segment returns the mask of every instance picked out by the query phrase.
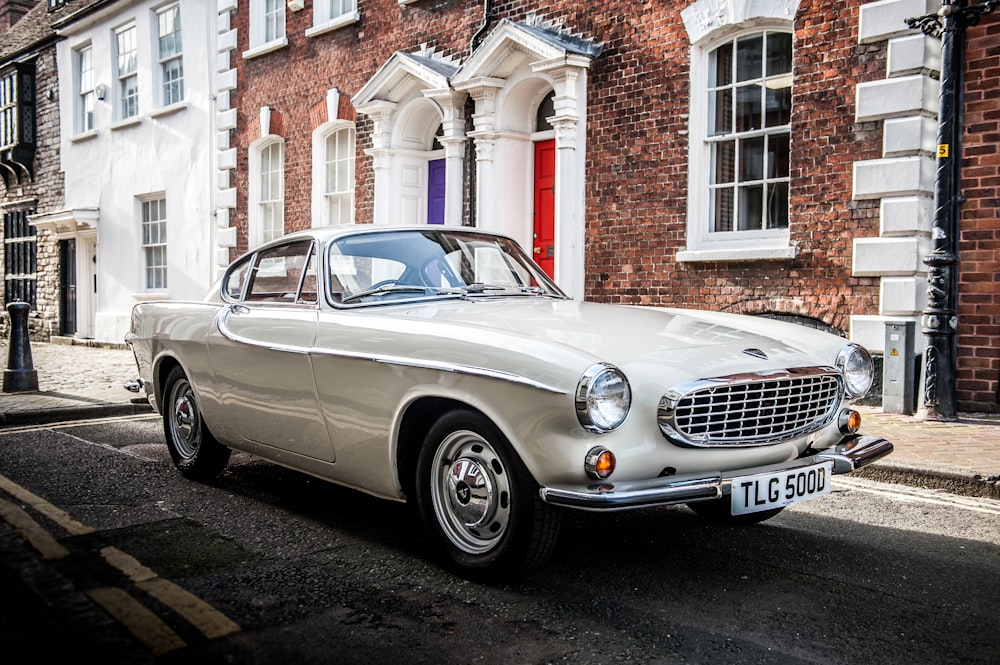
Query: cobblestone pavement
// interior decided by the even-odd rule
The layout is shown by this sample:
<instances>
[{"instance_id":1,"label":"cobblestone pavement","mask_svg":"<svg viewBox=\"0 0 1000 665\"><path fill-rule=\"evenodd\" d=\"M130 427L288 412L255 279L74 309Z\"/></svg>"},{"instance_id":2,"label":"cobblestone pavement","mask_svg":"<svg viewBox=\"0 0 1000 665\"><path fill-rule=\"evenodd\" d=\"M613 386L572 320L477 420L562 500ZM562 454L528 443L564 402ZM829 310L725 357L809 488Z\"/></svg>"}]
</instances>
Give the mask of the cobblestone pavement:
<instances>
[{"instance_id":1,"label":"cobblestone pavement","mask_svg":"<svg viewBox=\"0 0 1000 665\"><path fill-rule=\"evenodd\" d=\"M961 414L957 422L929 421L920 417L882 413L878 407L861 407L864 433L884 437L896 447L890 456L860 472L864 475L892 482L901 482L1000 499L1000 416ZM33 343L31 347L33 364L38 376L38 392L0 393L0 425L139 412L150 409L148 404L123 388L123 382L138 375L131 351L126 348L112 348L52 343ZM8 348L5 340L0 345L4 368L8 363Z\"/></svg>"}]
</instances>

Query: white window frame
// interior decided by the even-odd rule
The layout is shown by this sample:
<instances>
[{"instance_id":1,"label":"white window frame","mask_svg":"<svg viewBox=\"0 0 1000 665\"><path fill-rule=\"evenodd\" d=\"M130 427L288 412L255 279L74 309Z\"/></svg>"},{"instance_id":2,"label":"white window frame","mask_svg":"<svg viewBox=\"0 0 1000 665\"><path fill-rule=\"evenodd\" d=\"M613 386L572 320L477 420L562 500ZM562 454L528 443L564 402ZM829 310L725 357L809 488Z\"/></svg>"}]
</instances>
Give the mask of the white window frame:
<instances>
[{"instance_id":1,"label":"white window frame","mask_svg":"<svg viewBox=\"0 0 1000 665\"><path fill-rule=\"evenodd\" d=\"M314 226L326 226L338 224L353 224L355 220L356 135L355 124L345 120L325 124L314 132L313 145L313 214ZM337 189L329 189L329 168L335 168L338 164L344 166L348 171L337 171L345 176L342 183L338 177ZM329 152L329 139L335 136L346 136L347 145L343 146L344 152L333 155ZM332 204L335 199L341 202L340 209L346 211L346 215L333 215Z\"/></svg>"},{"instance_id":2,"label":"white window frame","mask_svg":"<svg viewBox=\"0 0 1000 665\"><path fill-rule=\"evenodd\" d=\"M284 234L284 169L285 163L284 140L280 137L271 135L263 137L251 145L249 155L249 172L248 241L252 249ZM267 155L274 149L280 150L280 161L277 168L265 172ZM267 174L276 176L276 182L265 185L264 179Z\"/></svg>"},{"instance_id":3,"label":"white window frame","mask_svg":"<svg viewBox=\"0 0 1000 665\"><path fill-rule=\"evenodd\" d=\"M335 30L341 27L359 22L360 17L357 0L313 0L313 26L306 30L306 35L312 37Z\"/></svg>"},{"instance_id":4,"label":"white window frame","mask_svg":"<svg viewBox=\"0 0 1000 665\"><path fill-rule=\"evenodd\" d=\"M116 79L115 100L118 120L126 120L138 117L140 113L139 100L139 93L138 32L136 24L132 22L114 30L114 70ZM129 50L123 52L122 45L122 39L125 34L131 32L132 40ZM130 81L135 82L131 94L127 86ZM131 62L123 62L123 58L127 59L131 54Z\"/></svg>"},{"instance_id":5,"label":"white window frame","mask_svg":"<svg viewBox=\"0 0 1000 665\"><path fill-rule=\"evenodd\" d=\"M95 127L96 92L94 68L94 50L92 44L89 43L73 49L74 70L76 75L77 92L74 127L75 133L81 134L93 131Z\"/></svg>"},{"instance_id":6,"label":"white window frame","mask_svg":"<svg viewBox=\"0 0 1000 665\"><path fill-rule=\"evenodd\" d=\"M790 225L786 228L723 232L710 232L710 179L712 166L709 121L709 92L708 85L712 51L721 45L749 35L767 32L784 32L794 34L791 21L758 19L745 27L731 26L715 32L711 38L698 41L691 48L691 95L689 120L689 143L687 247L676 255L679 262L766 260L791 260L797 255L797 249L790 241ZM792 71L794 75L794 49Z\"/></svg>"},{"instance_id":7,"label":"white window frame","mask_svg":"<svg viewBox=\"0 0 1000 665\"><path fill-rule=\"evenodd\" d=\"M286 0L250 0L249 31L249 49L242 54L244 58L253 58L288 46L286 20ZM273 21L273 34L269 34L269 27Z\"/></svg>"},{"instance_id":8,"label":"white window frame","mask_svg":"<svg viewBox=\"0 0 1000 665\"><path fill-rule=\"evenodd\" d=\"M184 61L182 19L180 4L174 3L156 9L153 15L153 27L155 55L155 60L158 64L159 98L160 106L169 106L182 103L185 99L184 74ZM173 30L166 35L162 32L169 13L176 12L176 23ZM170 79L171 67L174 63L179 63L179 76L174 79ZM165 38L172 40L173 48L169 53L165 54L163 44ZM175 86L177 90L176 94L171 92Z\"/></svg>"},{"instance_id":9,"label":"white window frame","mask_svg":"<svg viewBox=\"0 0 1000 665\"><path fill-rule=\"evenodd\" d=\"M165 292L168 287L168 220L166 196L160 194L139 199L139 241L142 259L142 273L141 284L143 292Z\"/></svg>"}]
</instances>

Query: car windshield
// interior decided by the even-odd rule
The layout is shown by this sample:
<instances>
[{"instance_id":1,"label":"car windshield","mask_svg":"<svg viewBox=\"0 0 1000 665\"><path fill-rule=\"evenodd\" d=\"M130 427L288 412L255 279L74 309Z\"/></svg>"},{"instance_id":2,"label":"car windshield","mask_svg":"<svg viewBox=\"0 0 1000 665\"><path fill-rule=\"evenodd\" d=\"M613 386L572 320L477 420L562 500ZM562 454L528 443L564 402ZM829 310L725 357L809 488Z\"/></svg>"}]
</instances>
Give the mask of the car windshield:
<instances>
[{"instance_id":1,"label":"car windshield","mask_svg":"<svg viewBox=\"0 0 1000 665\"><path fill-rule=\"evenodd\" d=\"M329 279L327 280L331 302L344 305L394 303L405 300L445 298L502 297L566 297L510 239L483 233L451 231L445 229L388 231L354 234L337 239L329 246L328 259Z\"/></svg>"}]
</instances>

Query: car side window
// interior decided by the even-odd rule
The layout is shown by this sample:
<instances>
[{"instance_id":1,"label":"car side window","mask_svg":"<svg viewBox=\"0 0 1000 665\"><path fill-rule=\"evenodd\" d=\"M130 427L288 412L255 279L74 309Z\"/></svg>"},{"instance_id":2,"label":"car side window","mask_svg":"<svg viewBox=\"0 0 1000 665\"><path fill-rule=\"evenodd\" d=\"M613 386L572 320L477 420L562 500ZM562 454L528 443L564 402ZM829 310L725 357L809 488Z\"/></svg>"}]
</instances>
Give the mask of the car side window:
<instances>
[{"instance_id":1,"label":"car side window","mask_svg":"<svg viewBox=\"0 0 1000 665\"><path fill-rule=\"evenodd\" d=\"M248 256L233 266L226 275L222 291L227 299L238 300L241 298L246 280L251 264L252 257Z\"/></svg>"},{"instance_id":2,"label":"car side window","mask_svg":"<svg viewBox=\"0 0 1000 665\"><path fill-rule=\"evenodd\" d=\"M317 304L317 286L316 257L315 246L312 251L310 251L302 278L301 288L296 302L300 304Z\"/></svg>"},{"instance_id":3,"label":"car side window","mask_svg":"<svg viewBox=\"0 0 1000 665\"><path fill-rule=\"evenodd\" d=\"M252 302L316 304L315 270L314 263L311 258L314 253L312 242L307 239L272 248L259 252L250 277L251 281L246 300ZM308 279L311 271L312 280Z\"/></svg>"}]
</instances>

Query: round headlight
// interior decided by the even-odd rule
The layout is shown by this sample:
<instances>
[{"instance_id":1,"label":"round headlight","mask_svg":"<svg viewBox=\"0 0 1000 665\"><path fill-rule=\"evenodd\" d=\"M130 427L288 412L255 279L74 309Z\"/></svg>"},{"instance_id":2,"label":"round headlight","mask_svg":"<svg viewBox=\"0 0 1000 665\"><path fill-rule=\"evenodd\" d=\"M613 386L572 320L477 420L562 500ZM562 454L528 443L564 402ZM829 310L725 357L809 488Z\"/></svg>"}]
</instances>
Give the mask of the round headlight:
<instances>
[{"instance_id":1,"label":"round headlight","mask_svg":"<svg viewBox=\"0 0 1000 665\"><path fill-rule=\"evenodd\" d=\"M611 365L600 363L590 367L580 379L576 392L576 410L579 421L587 430L595 432L607 432L615 429L623 423L629 411L631 402L631 392L627 379L621 371Z\"/></svg>"},{"instance_id":2,"label":"round headlight","mask_svg":"<svg viewBox=\"0 0 1000 665\"><path fill-rule=\"evenodd\" d=\"M849 344L842 349L837 360L837 366L843 373L846 394L849 399L857 398L866 394L873 383L874 371L873 362L868 352L863 348L855 344Z\"/></svg>"}]
</instances>

